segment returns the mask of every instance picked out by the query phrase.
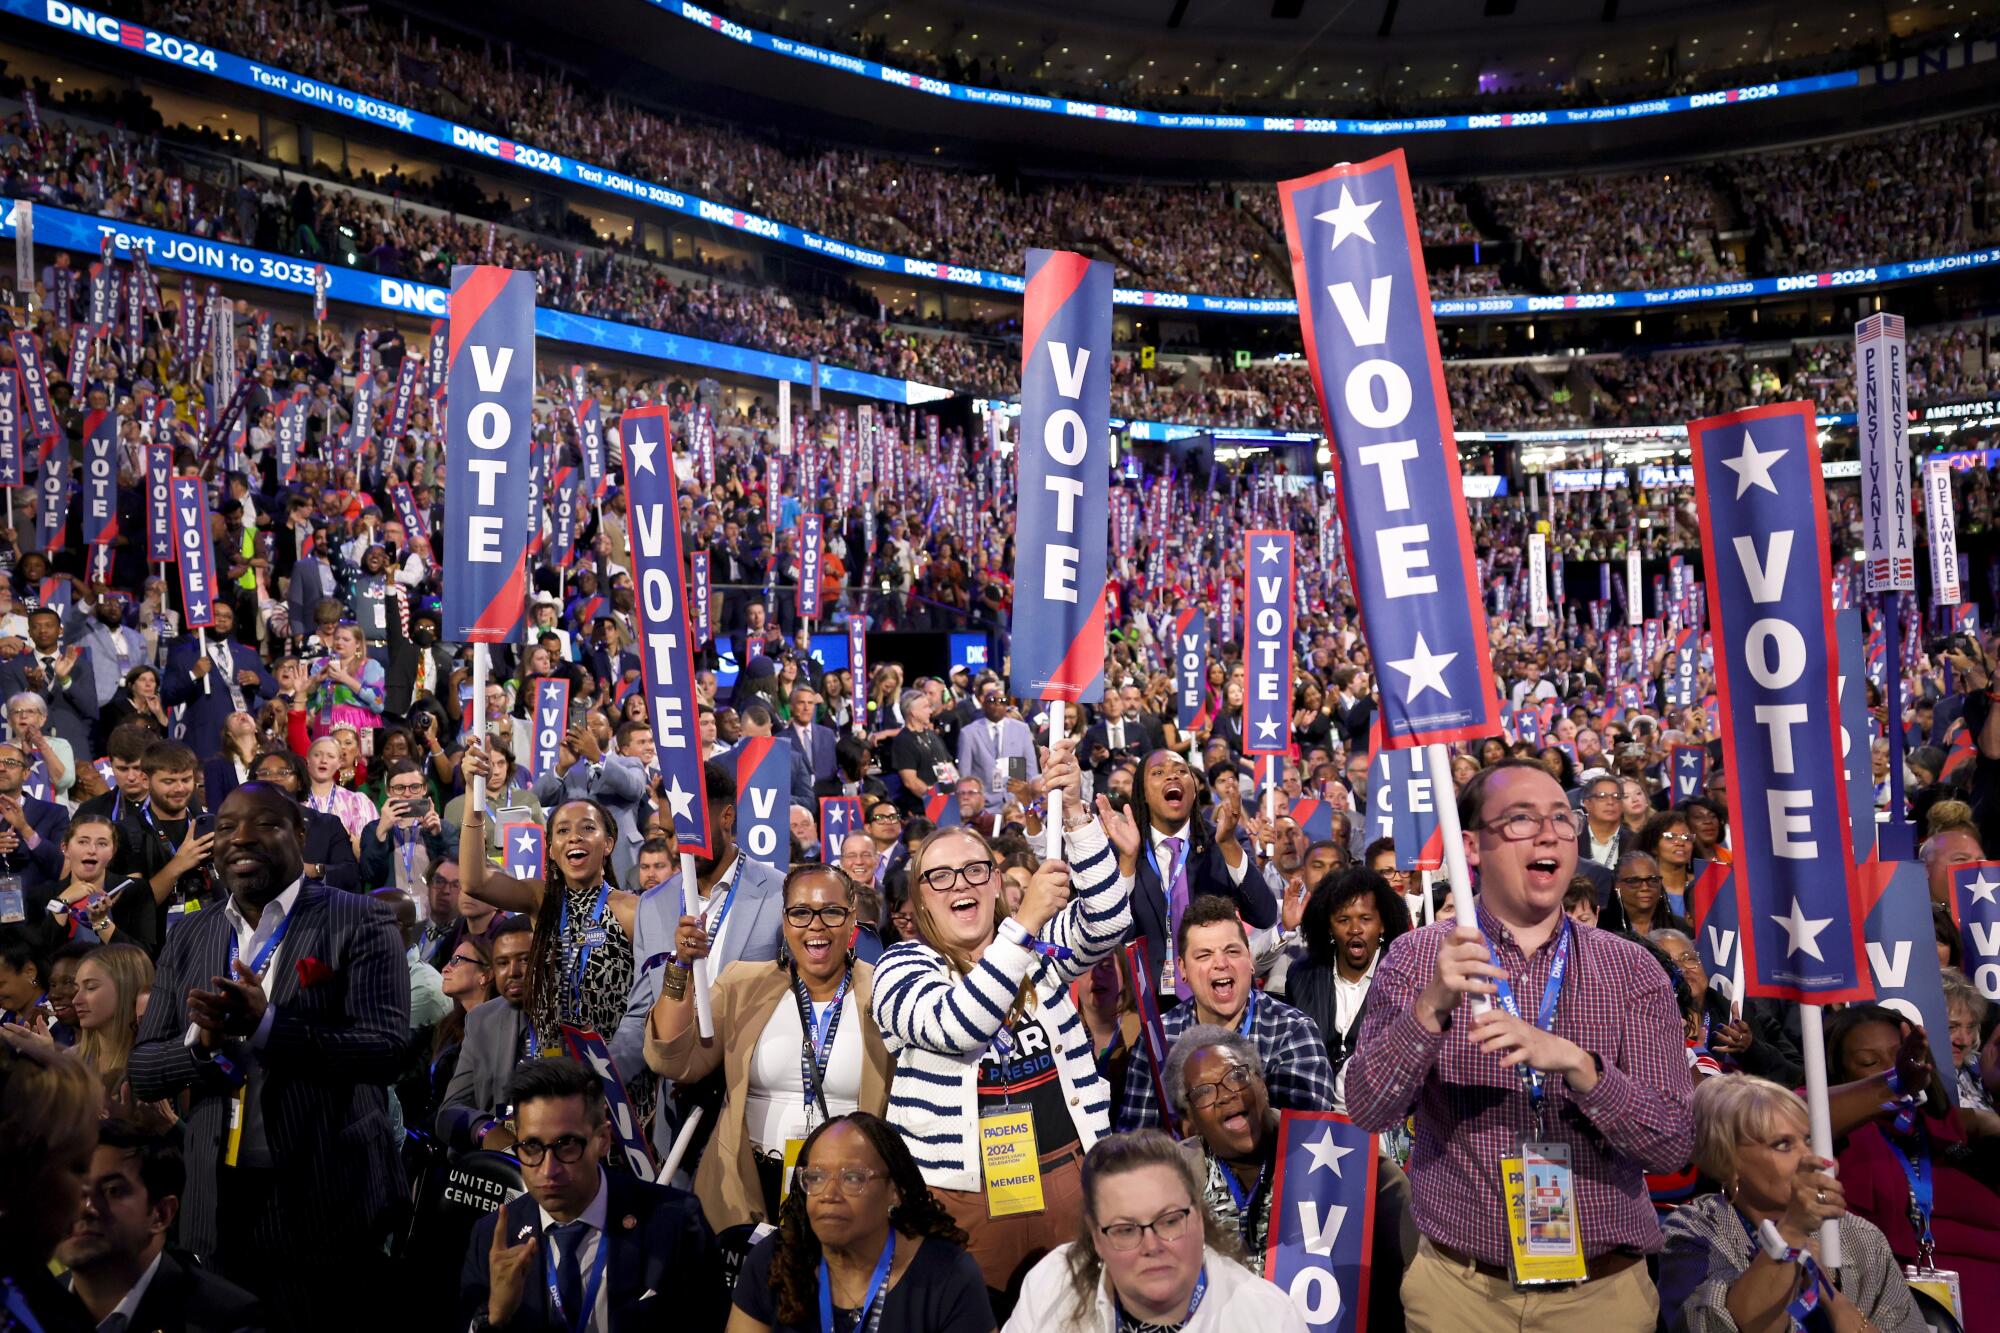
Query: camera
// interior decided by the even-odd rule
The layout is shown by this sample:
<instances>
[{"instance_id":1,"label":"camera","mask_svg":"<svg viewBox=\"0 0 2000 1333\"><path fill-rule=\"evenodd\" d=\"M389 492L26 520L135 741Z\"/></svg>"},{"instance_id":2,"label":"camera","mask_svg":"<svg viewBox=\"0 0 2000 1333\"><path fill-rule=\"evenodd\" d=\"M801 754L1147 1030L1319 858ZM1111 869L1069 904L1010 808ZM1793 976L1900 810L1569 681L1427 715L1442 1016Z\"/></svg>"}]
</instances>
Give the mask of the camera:
<instances>
[{"instance_id":1,"label":"camera","mask_svg":"<svg viewBox=\"0 0 2000 1333\"><path fill-rule=\"evenodd\" d=\"M1928 656L1938 656L1950 652L1958 652L1974 658L1979 656L1978 648L1971 636L1963 633L1955 633L1950 635L1930 638L1925 640L1922 645L1923 652Z\"/></svg>"}]
</instances>

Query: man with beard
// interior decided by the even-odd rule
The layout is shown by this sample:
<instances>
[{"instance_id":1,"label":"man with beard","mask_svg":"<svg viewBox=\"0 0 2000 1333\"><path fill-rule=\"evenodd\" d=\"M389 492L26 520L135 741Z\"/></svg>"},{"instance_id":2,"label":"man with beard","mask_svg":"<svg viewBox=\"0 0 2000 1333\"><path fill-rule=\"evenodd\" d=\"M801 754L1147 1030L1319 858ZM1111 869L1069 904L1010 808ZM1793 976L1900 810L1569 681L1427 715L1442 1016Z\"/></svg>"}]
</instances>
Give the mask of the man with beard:
<instances>
[{"instance_id":1,"label":"man with beard","mask_svg":"<svg viewBox=\"0 0 2000 1333\"><path fill-rule=\"evenodd\" d=\"M69 1270L69 1285L100 1329L139 1330L201 1328L238 1329L263 1327L264 1317L252 1294L175 1256L165 1247L186 1187L186 1169L179 1147L125 1119L103 1121L84 1185L82 1211L67 1237L58 1244L55 1257Z\"/></svg>"},{"instance_id":2,"label":"man with beard","mask_svg":"<svg viewBox=\"0 0 2000 1333\"><path fill-rule=\"evenodd\" d=\"M385 1087L400 1074L410 1018L409 972L394 921L375 902L306 880L303 859L304 820L295 801L274 786L252 780L232 792L216 814L212 857L225 902L189 916L168 937L128 1071L134 1097L148 1102L188 1095L189 1182L180 1234L183 1244L305 1328L351 1329L375 1318L375 1302L388 1291L384 1244L407 1192L398 1146L390 1133Z\"/></svg>"},{"instance_id":3,"label":"man with beard","mask_svg":"<svg viewBox=\"0 0 2000 1333\"><path fill-rule=\"evenodd\" d=\"M440 1138L447 1143L503 1148L511 1143L511 1135L497 1123L505 1104L505 1083L528 1050L529 1022L523 1011L529 978L529 961L533 945L533 925L529 917L518 914L501 919L488 938L493 960L494 997L471 1010L466 1016L464 1038L456 1068L441 1102L437 1126Z\"/></svg>"}]
</instances>

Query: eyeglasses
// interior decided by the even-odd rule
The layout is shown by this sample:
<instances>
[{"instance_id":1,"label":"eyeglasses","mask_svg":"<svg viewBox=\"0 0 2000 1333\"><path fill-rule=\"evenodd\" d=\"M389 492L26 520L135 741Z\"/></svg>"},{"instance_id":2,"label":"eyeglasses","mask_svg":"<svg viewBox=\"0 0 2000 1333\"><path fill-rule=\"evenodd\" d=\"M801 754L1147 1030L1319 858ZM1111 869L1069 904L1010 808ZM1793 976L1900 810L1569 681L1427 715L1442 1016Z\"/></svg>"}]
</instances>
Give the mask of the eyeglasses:
<instances>
[{"instance_id":1,"label":"eyeglasses","mask_svg":"<svg viewBox=\"0 0 2000 1333\"><path fill-rule=\"evenodd\" d=\"M455 954L447 960L445 965L447 969L452 966L461 964L469 966L480 967L485 966L484 961L477 957L460 954Z\"/></svg>"},{"instance_id":2,"label":"eyeglasses","mask_svg":"<svg viewBox=\"0 0 2000 1333\"><path fill-rule=\"evenodd\" d=\"M1699 974L1704 970L1703 965L1697 954L1687 954L1671 958L1677 968L1684 972Z\"/></svg>"},{"instance_id":3,"label":"eyeglasses","mask_svg":"<svg viewBox=\"0 0 2000 1333\"><path fill-rule=\"evenodd\" d=\"M1204 1109L1216 1103L1224 1091L1240 1093L1247 1087L1251 1079L1251 1072L1245 1065L1235 1065L1220 1080L1188 1086L1187 1099L1190 1106L1196 1109Z\"/></svg>"},{"instance_id":4,"label":"eyeglasses","mask_svg":"<svg viewBox=\"0 0 2000 1333\"><path fill-rule=\"evenodd\" d=\"M870 815L867 823L902 823L902 817L897 811L884 809Z\"/></svg>"},{"instance_id":5,"label":"eyeglasses","mask_svg":"<svg viewBox=\"0 0 2000 1333\"><path fill-rule=\"evenodd\" d=\"M589 1144L588 1138L574 1135L564 1135L548 1145L536 1140L520 1140L515 1146L516 1156L523 1165L532 1167L541 1165L545 1157L552 1153L557 1161L566 1164L574 1164L580 1160Z\"/></svg>"},{"instance_id":6,"label":"eyeglasses","mask_svg":"<svg viewBox=\"0 0 2000 1333\"><path fill-rule=\"evenodd\" d=\"M1126 1222L1115 1223L1099 1228L1099 1233L1114 1250L1130 1251L1139 1248L1146 1232L1151 1231L1162 1243L1171 1243L1183 1235L1195 1211L1190 1207L1182 1207L1162 1213L1151 1222L1143 1224Z\"/></svg>"},{"instance_id":7,"label":"eyeglasses","mask_svg":"<svg viewBox=\"0 0 2000 1333\"><path fill-rule=\"evenodd\" d=\"M1692 841L1692 833L1683 830L1666 832L1660 835L1660 840L1680 843Z\"/></svg>"},{"instance_id":8,"label":"eyeglasses","mask_svg":"<svg viewBox=\"0 0 2000 1333\"><path fill-rule=\"evenodd\" d=\"M922 883L933 893L942 894L949 893L960 878L967 886L976 888L985 884L990 880L995 868L992 860L979 860L958 868L938 867L924 871L920 877Z\"/></svg>"},{"instance_id":9,"label":"eyeglasses","mask_svg":"<svg viewBox=\"0 0 2000 1333\"><path fill-rule=\"evenodd\" d=\"M1650 876L1631 876L1621 877L1616 881L1619 886L1661 886L1664 882L1663 877L1656 875Z\"/></svg>"},{"instance_id":10,"label":"eyeglasses","mask_svg":"<svg viewBox=\"0 0 2000 1333\"><path fill-rule=\"evenodd\" d=\"M388 788L388 794L393 797L402 798L416 798L425 795L425 789L422 784Z\"/></svg>"},{"instance_id":11,"label":"eyeglasses","mask_svg":"<svg viewBox=\"0 0 2000 1333\"><path fill-rule=\"evenodd\" d=\"M1568 810L1541 815L1524 811L1514 813L1493 821L1488 821L1479 826L1496 831L1505 841L1522 842L1536 838L1546 824L1558 841L1575 841L1579 835L1579 826L1574 814Z\"/></svg>"},{"instance_id":12,"label":"eyeglasses","mask_svg":"<svg viewBox=\"0 0 2000 1333\"><path fill-rule=\"evenodd\" d=\"M1616 790L1607 790L1591 793L1586 799L1593 801L1615 800L1619 799L1620 793Z\"/></svg>"},{"instance_id":13,"label":"eyeglasses","mask_svg":"<svg viewBox=\"0 0 2000 1333\"><path fill-rule=\"evenodd\" d=\"M795 928L809 928L816 919L829 928L837 929L845 925L853 914L848 907L837 905L828 905L815 908L805 904L799 904L785 909L784 916L786 921Z\"/></svg>"},{"instance_id":14,"label":"eyeglasses","mask_svg":"<svg viewBox=\"0 0 2000 1333\"><path fill-rule=\"evenodd\" d=\"M837 1172L816 1168L804 1168L798 1171L797 1182L807 1196L817 1196L825 1192L829 1185L838 1182L838 1193L847 1196L856 1195L867 1189L874 1180L885 1177L886 1173L870 1169L844 1168Z\"/></svg>"}]
</instances>

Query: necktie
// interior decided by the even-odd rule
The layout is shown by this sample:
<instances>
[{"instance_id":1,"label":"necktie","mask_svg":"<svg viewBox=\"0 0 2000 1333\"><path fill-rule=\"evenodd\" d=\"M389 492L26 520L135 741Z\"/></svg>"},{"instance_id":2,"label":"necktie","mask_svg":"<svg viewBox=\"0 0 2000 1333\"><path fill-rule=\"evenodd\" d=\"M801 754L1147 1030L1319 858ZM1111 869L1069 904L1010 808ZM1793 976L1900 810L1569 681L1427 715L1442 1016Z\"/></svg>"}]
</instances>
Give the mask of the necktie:
<instances>
[{"instance_id":1,"label":"necktie","mask_svg":"<svg viewBox=\"0 0 2000 1333\"><path fill-rule=\"evenodd\" d=\"M42 671L48 682L53 685L56 679L55 660L53 656L45 655L40 658Z\"/></svg>"},{"instance_id":2,"label":"necktie","mask_svg":"<svg viewBox=\"0 0 2000 1333\"><path fill-rule=\"evenodd\" d=\"M1187 906L1188 885L1185 865L1182 854L1184 840L1179 837L1166 837L1162 844L1169 857L1169 871L1172 881L1165 886L1169 913L1168 929L1169 949L1172 940L1178 938L1178 926ZM1174 986L1177 996L1184 1000L1190 998L1191 992L1185 978L1185 968L1180 959L1175 959Z\"/></svg>"},{"instance_id":3,"label":"necktie","mask_svg":"<svg viewBox=\"0 0 2000 1333\"><path fill-rule=\"evenodd\" d=\"M579 1314L583 1298L580 1259L580 1251L590 1228L587 1222L575 1221L550 1228L551 1244L555 1246L558 1254L557 1287L561 1305L561 1322L568 1327L576 1327L588 1321L588 1313Z\"/></svg>"}]
</instances>

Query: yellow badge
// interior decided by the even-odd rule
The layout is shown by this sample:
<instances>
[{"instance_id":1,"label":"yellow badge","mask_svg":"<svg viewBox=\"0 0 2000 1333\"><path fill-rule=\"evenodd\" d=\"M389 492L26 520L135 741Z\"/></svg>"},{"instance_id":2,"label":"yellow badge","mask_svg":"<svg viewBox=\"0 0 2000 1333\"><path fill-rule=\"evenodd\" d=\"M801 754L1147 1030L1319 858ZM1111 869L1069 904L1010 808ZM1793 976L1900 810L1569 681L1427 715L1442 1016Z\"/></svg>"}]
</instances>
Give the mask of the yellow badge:
<instances>
[{"instance_id":1,"label":"yellow badge","mask_svg":"<svg viewBox=\"0 0 2000 1333\"><path fill-rule=\"evenodd\" d=\"M1003 1105L989 1108L982 1113L979 1124L979 1150L990 1219L1040 1212L1045 1208L1032 1114L1028 1108Z\"/></svg>"},{"instance_id":2,"label":"yellow badge","mask_svg":"<svg viewBox=\"0 0 2000 1333\"><path fill-rule=\"evenodd\" d=\"M1568 1145L1557 1143L1525 1143L1519 1156L1502 1159L1502 1171L1508 1202L1509 1266L1515 1287L1580 1283L1588 1277L1587 1262L1582 1252Z\"/></svg>"},{"instance_id":3,"label":"yellow badge","mask_svg":"<svg viewBox=\"0 0 2000 1333\"><path fill-rule=\"evenodd\" d=\"M781 1205L788 1196L795 1172L805 1144L805 1138L790 1138L785 1141L783 1152L783 1161L780 1188L780 1201Z\"/></svg>"},{"instance_id":4,"label":"yellow badge","mask_svg":"<svg viewBox=\"0 0 2000 1333\"><path fill-rule=\"evenodd\" d=\"M247 1086L236 1091L230 1102L229 1120L223 1165L234 1167L238 1164L246 1106Z\"/></svg>"}]
</instances>

